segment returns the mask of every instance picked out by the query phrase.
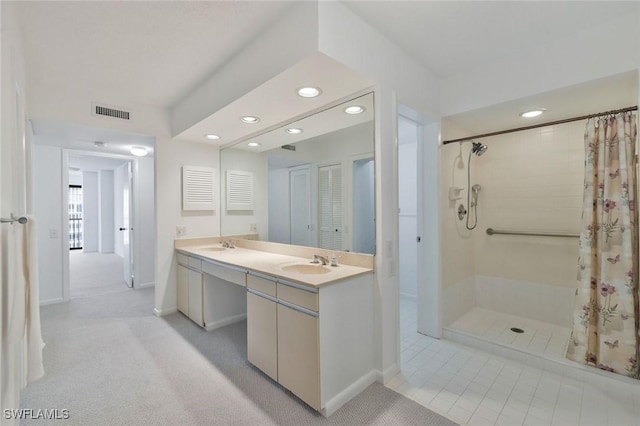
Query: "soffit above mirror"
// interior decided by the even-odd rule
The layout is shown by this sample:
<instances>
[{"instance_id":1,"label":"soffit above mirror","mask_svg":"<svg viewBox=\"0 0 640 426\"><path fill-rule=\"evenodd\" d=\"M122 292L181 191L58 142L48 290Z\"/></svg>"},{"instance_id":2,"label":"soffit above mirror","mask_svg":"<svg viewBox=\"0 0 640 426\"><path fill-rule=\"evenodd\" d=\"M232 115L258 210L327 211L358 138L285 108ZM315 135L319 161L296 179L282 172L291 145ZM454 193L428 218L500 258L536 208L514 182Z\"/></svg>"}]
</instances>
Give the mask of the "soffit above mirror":
<instances>
[{"instance_id":1,"label":"soffit above mirror","mask_svg":"<svg viewBox=\"0 0 640 426\"><path fill-rule=\"evenodd\" d=\"M323 54L318 53L292 67L174 137L180 140L186 140L224 146L248 139L320 110L325 105L335 103L351 95L372 88L374 82ZM305 98L298 95L297 89L308 86L321 88L322 94L313 98ZM260 120L254 124L246 124L241 121L242 116L257 116ZM204 136L212 133L221 137L216 140L209 140Z\"/></svg>"},{"instance_id":2,"label":"soffit above mirror","mask_svg":"<svg viewBox=\"0 0 640 426\"><path fill-rule=\"evenodd\" d=\"M374 99L373 94L369 93L314 114L252 138L248 141L240 142L231 147L256 152L263 152L286 145L290 145L302 141L364 123L374 121ZM356 114L345 113L345 109L352 106L363 107L363 112ZM302 133L292 134L288 133L287 129L298 129ZM251 146L246 143L252 142Z\"/></svg>"}]
</instances>

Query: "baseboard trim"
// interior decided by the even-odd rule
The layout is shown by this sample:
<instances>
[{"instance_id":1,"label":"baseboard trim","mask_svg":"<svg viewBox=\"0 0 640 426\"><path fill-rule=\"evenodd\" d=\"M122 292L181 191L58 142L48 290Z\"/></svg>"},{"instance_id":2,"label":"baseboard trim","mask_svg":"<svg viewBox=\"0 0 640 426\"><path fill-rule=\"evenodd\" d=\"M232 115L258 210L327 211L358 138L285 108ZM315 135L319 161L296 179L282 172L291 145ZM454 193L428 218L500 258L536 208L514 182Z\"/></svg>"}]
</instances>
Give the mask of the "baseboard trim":
<instances>
[{"instance_id":1,"label":"baseboard trim","mask_svg":"<svg viewBox=\"0 0 640 426\"><path fill-rule=\"evenodd\" d=\"M178 311L177 307L171 307L173 308L162 309L154 308L154 315L155 315L159 317L164 316L178 312Z\"/></svg>"},{"instance_id":2,"label":"baseboard trim","mask_svg":"<svg viewBox=\"0 0 640 426\"><path fill-rule=\"evenodd\" d=\"M378 373L376 370L372 370L367 373L355 381L327 402L321 412L322 416L329 417L353 398L359 394L376 381Z\"/></svg>"},{"instance_id":3,"label":"baseboard trim","mask_svg":"<svg viewBox=\"0 0 640 426\"><path fill-rule=\"evenodd\" d=\"M207 323L204 327L206 331L211 331L231 324L242 321L246 319L247 315L246 313L238 315L229 317L211 323Z\"/></svg>"},{"instance_id":4,"label":"baseboard trim","mask_svg":"<svg viewBox=\"0 0 640 426\"><path fill-rule=\"evenodd\" d=\"M135 287L139 289L150 287L151 287L155 286L155 282L146 282L148 283L143 283L139 284L136 286Z\"/></svg>"},{"instance_id":5,"label":"baseboard trim","mask_svg":"<svg viewBox=\"0 0 640 426\"><path fill-rule=\"evenodd\" d=\"M393 364L383 371L375 370L376 376L376 381L385 384L401 371L400 370L397 363L393 363Z\"/></svg>"},{"instance_id":6,"label":"baseboard trim","mask_svg":"<svg viewBox=\"0 0 640 426\"><path fill-rule=\"evenodd\" d=\"M64 298L60 297L59 298L49 299L40 301L38 305L42 306L59 303L64 302Z\"/></svg>"}]
</instances>

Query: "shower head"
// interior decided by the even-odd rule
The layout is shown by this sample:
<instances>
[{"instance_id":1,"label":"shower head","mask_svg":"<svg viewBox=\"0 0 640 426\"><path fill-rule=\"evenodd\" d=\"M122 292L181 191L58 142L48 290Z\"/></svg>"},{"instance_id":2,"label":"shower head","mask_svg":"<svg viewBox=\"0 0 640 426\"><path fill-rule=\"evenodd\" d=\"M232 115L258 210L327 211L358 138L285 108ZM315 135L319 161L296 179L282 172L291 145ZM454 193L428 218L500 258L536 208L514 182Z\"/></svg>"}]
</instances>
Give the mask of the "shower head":
<instances>
[{"instance_id":1,"label":"shower head","mask_svg":"<svg viewBox=\"0 0 640 426\"><path fill-rule=\"evenodd\" d=\"M486 152L488 148L487 145L484 145L478 142L473 142L471 152L477 155L478 156L480 156Z\"/></svg>"}]
</instances>

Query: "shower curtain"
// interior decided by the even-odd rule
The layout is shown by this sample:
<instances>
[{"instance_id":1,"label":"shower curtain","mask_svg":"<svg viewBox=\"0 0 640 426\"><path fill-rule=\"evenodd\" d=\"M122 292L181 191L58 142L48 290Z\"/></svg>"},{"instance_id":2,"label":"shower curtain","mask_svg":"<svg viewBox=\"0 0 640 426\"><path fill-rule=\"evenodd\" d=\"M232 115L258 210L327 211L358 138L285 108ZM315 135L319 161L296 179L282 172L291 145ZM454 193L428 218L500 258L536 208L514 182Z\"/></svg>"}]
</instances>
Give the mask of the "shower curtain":
<instances>
[{"instance_id":1,"label":"shower curtain","mask_svg":"<svg viewBox=\"0 0 640 426\"><path fill-rule=\"evenodd\" d=\"M635 151L637 134L637 115L630 113L624 113L613 116L588 120L585 134L585 173L582 224L580 239L578 278L580 282L576 295L573 329L567 352L567 358L605 370L638 378L638 249L636 200L637 188L635 160Z\"/></svg>"}]
</instances>

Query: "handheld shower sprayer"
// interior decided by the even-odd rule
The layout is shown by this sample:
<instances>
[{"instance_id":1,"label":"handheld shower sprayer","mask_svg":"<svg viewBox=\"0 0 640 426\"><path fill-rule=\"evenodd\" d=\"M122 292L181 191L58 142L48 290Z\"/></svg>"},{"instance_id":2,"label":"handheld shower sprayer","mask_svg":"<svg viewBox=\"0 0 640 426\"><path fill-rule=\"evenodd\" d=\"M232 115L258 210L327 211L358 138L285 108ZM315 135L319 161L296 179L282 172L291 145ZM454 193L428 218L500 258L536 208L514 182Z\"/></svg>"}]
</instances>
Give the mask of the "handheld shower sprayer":
<instances>
[{"instance_id":1,"label":"handheld shower sprayer","mask_svg":"<svg viewBox=\"0 0 640 426\"><path fill-rule=\"evenodd\" d=\"M469 231L475 229L477 225L477 209L479 194L481 187L478 183L471 186L470 182L471 166L471 161L472 153L479 157L487 151L488 146L480 143L472 141L472 147L470 151L467 166L467 205L469 210L473 209L475 221L474 226L469 226L469 217L471 214L470 210L466 218L466 227Z\"/></svg>"},{"instance_id":2,"label":"handheld shower sprayer","mask_svg":"<svg viewBox=\"0 0 640 426\"><path fill-rule=\"evenodd\" d=\"M470 205L472 207L474 207L478 205L478 201L479 193L482 187L478 184L474 184L471 188L472 194L472 201Z\"/></svg>"}]
</instances>

